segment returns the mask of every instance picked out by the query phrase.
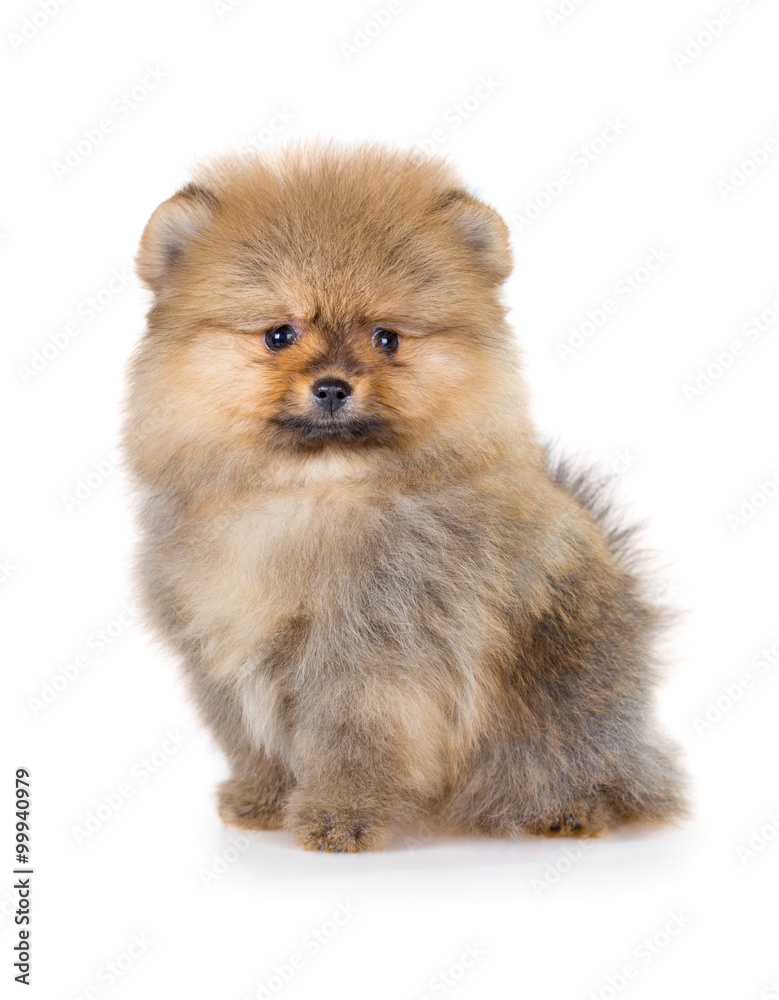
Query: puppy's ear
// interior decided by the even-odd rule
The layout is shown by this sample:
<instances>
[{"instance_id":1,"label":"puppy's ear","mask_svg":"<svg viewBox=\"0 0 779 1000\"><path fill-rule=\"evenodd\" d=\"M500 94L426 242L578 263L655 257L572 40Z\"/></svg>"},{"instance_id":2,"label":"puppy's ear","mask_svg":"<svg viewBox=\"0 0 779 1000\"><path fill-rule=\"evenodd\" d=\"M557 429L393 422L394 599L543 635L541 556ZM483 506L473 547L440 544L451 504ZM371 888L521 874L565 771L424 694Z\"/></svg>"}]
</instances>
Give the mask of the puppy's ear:
<instances>
[{"instance_id":1,"label":"puppy's ear","mask_svg":"<svg viewBox=\"0 0 779 1000\"><path fill-rule=\"evenodd\" d=\"M460 243L472 257L473 262L492 284L498 285L503 283L511 272L513 264L512 254L509 243L509 231L503 219L492 209L464 191L454 189L443 195L437 205L438 210L443 213L458 234Z\"/></svg>"},{"instance_id":2,"label":"puppy's ear","mask_svg":"<svg viewBox=\"0 0 779 1000\"><path fill-rule=\"evenodd\" d=\"M155 292L159 292L171 283L178 265L192 240L205 230L212 218L217 206L217 200L211 192L194 184L189 184L159 206L152 215L144 230L136 259L136 266L139 277Z\"/></svg>"}]
</instances>

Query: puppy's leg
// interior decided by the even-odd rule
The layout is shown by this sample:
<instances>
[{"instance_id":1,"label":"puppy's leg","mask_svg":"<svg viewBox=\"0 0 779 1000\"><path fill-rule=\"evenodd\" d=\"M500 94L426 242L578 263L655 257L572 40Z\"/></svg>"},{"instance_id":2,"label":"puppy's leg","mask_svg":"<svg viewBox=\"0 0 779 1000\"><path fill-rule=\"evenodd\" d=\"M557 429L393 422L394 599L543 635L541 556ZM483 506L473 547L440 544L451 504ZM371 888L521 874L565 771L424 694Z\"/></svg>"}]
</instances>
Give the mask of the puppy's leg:
<instances>
[{"instance_id":1,"label":"puppy's leg","mask_svg":"<svg viewBox=\"0 0 779 1000\"><path fill-rule=\"evenodd\" d=\"M292 774L277 757L271 757L251 739L246 729L241 700L232 688L210 681L197 660L193 660L191 675L201 714L228 758L231 766L232 776L219 786L217 797L219 814L224 823L236 829L279 829L285 800L294 782Z\"/></svg>"},{"instance_id":2,"label":"puppy's leg","mask_svg":"<svg viewBox=\"0 0 779 1000\"><path fill-rule=\"evenodd\" d=\"M218 790L218 806L220 817L226 825L236 829L274 830L282 829L284 805L293 785L292 775L281 763L262 752L243 755L232 777L221 784Z\"/></svg>"},{"instance_id":3,"label":"puppy's leg","mask_svg":"<svg viewBox=\"0 0 779 1000\"><path fill-rule=\"evenodd\" d=\"M351 718L344 712L340 723L310 722L300 728L296 757L305 761L285 810L284 826L293 832L299 845L308 850L352 853L379 849L383 846L396 824L411 815L414 796L413 783L409 776L408 754L390 725L381 726L380 721Z\"/></svg>"},{"instance_id":4,"label":"puppy's leg","mask_svg":"<svg viewBox=\"0 0 779 1000\"><path fill-rule=\"evenodd\" d=\"M654 825L673 822L688 815L685 792L685 779L676 762L677 749L659 734L646 734L652 738L617 747L614 738L589 743L586 730L561 736L565 722L559 718L520 736L512 746L496 747L483 755L460 787L456 788L442 811L445 819L453 827L494 837L523 833L549 837L595 837L626 824ZM543 733L554 733L557 728L555 740L546 741Z\"/></svg>"},{"instance_id":5,"label":"puppy's leg","mask_svg":"<svg viewBox=\"0 0 779 1000\"><path fill-rule=\"evenodd\" d=\"M664 613L645 598L643 583L618 561L624 541L617 533L605 537L571 530L581 551L547 583L545 606L538 606L517 636L514 668L506 674L503 707L508 740L501 747L496 731L490 735L496 762L505 761L471 784L472 794L487 806L479 811L488 828L517 829L547 836L595 836L626 823L655 824L670 822L685 815L685 778L678 764L679 751L654 725L653 691L657 676L655 639L666 623Z\"/></svg>"},{"instance_id":6,"label":"puppy's leg","mask_svg":"<svg viewBox=\"0 0 779 1000\"><path fill-rule=\"evenodd\" d=\"M393 789L383 789L380 782L375 780L376 769L367 756L363 762L335 766L330 762L325 775L318 769L311 768L290 796L285 812L284 826L292 831L299 845L305 849L341 853L353 853L381 849L391 833L391 803L394 797Z\"/></svg>"}]
</instances>

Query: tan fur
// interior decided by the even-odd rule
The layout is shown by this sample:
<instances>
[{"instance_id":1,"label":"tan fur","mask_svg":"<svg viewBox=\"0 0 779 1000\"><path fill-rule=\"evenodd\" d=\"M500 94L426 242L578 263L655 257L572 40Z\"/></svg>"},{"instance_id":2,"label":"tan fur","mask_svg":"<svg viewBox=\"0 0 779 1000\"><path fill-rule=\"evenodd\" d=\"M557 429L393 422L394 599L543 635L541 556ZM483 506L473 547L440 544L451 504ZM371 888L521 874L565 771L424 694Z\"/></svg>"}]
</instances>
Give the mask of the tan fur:
<instances>
[{"instance_id":1,"label":"tan fur","mask_svg":"<svg viewBox=\"0 0 779 1000\"><path fill-rule=\"evenodd\" d=\"M380 147L303 146L272 157L228 158L202 168L192 183L157 209L143 234L138 271L156 294L149 327L132 363L124 446L142 494L140 575L150 619L181 653L200 708L232 763L234 775L220 790L221 818L238 828L290 828L305 848L352 851L379 847L399 824L414 821L485 833L594 834L622 822L668 820L684 812L673 751L652 725L653 637L662 620L645 598L620 532L611 528L585 481L550 466L531 423L518 354L498 291L511 266L506 227L495 213L468 194L447 163ZM319 378L346 380L352 393L336 414L318 403L311 388ZM297 339L282 350L269 349L265 334L289 325ZM397 354L377 346L374 332L388 329L400 337Z\"/></svg>"}]
</instances>

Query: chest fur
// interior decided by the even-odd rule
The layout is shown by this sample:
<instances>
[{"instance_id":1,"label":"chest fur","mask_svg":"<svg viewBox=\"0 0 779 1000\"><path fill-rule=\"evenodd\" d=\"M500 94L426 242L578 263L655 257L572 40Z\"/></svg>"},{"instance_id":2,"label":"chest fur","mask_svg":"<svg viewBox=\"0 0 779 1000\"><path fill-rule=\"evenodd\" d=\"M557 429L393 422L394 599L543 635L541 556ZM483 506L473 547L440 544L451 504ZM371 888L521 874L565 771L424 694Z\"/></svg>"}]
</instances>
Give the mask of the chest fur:
<instances>
[{"instance_id":1,"label":"chest fur","mask_svg":"<svg viewBox=\"0 0 779 1000\"><path fill-rule=\"evenodd\" d=\"M302 493L266 498L183 523L156 548L153 558L158 588L175 611L169 620L199 651L203 669L216 679L231 680L256 670L294 675L298 684L311 681L326 671L349 670L353 676L392 664L395 672L411 675L437 668L469 675L501 627L495 609L503 571L482 532L483 520L475 509L440 496L426 502L414 497L369 498Z\"/></svg>"}]
</instances>

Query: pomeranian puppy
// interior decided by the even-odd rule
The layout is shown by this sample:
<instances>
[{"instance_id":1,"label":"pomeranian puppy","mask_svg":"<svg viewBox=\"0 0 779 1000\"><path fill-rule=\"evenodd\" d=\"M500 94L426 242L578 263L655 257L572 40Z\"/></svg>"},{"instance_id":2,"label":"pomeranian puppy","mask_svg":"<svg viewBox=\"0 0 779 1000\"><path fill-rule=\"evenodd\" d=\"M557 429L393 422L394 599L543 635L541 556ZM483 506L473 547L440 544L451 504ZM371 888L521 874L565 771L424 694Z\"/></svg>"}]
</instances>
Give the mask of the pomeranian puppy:
<instances>
[{"instance_id":1,"label":"pomeranian puppy","mask_svg":"<svg viewBox=\"0 0 779 1000\"><path fill-rule=\"evenodd\" d=\"M124 449L143 498L140 575L149 619L182 656L199 709L230 762L231 776L219 789L219 814L232 828L290 830L302 848L339 852L377 849L398 829L421 823L429 829L487 834L596 835L626 822L667 822L685 813L676 748L661 735L652 716L656 636L664 621L633 568L628 532L611 527L595 484L550 462L533 429L519 358L499 291L512 266L507 227L494 211L471 195L446 161L377 146L311 145L272 155L217 160L156 210L145 228L137 260L139 275L155 295L147 330L131 365Z\"/></svg>"}]
</instances>

